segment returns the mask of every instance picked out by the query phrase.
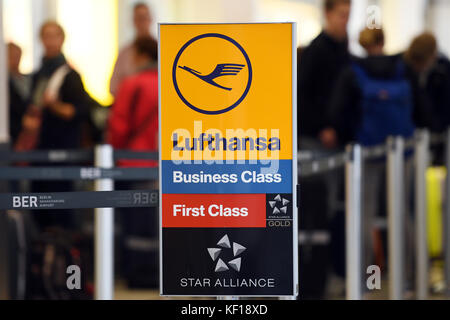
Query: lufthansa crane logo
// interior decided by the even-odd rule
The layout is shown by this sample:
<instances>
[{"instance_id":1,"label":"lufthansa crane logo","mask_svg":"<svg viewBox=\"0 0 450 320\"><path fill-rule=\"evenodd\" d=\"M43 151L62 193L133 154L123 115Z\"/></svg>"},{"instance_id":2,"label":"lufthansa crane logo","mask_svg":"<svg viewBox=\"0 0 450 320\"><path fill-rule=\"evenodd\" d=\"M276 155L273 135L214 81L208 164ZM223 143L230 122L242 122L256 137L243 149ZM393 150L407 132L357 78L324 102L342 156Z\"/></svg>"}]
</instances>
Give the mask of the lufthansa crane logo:
<instances>
[{"instance_id":1,"label":"lufthansa crane logo","mask_svg":"<svg viewBox=\"0 0 450 320\"><path fill-rule=\"evenodd\" d=\"M232 110L242 103L250 90L252 79L252 67L249 57L241 45L233 39L222 34L212 33L207 33L195 37L185 43L178 53L174 61L172 75L175 90L183 103L196 112L211 115L221 114Z\"/></svg>"},{"instance_id":2,"label":"lufthansa crane logo","mask_svg":"<svg viewBox=\"0 0 450 320\"><path fill-rule=\"evenodd\" d=\"M236 76L239 72L245 65L228 63L230 64L218 64L215 68L211 73L207 75L203 75L199 72L195 70L185 66L181 67L180 65L179 68L183 69L191 73L195 76L204 81L212 85L222 89L230 91L232 88L225 87L220 85L214 81L216 78L224 76Z\"/></svg>"}]
</instances>

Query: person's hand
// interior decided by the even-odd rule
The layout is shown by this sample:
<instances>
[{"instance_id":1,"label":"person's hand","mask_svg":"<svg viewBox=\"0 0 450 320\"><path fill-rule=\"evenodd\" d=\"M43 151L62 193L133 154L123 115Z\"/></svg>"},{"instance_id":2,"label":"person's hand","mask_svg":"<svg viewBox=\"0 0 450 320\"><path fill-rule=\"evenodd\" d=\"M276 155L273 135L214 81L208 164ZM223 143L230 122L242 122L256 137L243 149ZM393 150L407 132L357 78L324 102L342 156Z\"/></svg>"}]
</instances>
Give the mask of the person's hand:
<instances>
[{"instance_id":1,"label":"person's hand","mask_svg":"<svg viewBox=\"0 0 450 320\"><path fill-rule=\"evenodd\" d=\"M45 107L50 107L56 104L57 100L55 96L47 91L45 91L42 98L42 105L45 109Z\"/></svg>"},{"instance_id":2,"label":"person's hand","mask_svg":"<svg viewBox=\"0 0 450 320\"><path fill-rule=\"evenodd\" d=\"M319 134L319 138L323 146L330 149L333 148L337 147L337 135L336 131L332 128L329 127L322 130Z\"/></svg>"},{"instance_id":3,"label":"person's hand","mask_svg":"<svg viewBox=\"0 0 450 320\"><path fill-rule=\"evenodd\" d=\"M48 93L50 92L45 92L43 96L43 100L42 101L43 107L48 108L51 112L55 114L59 117L63 119L68 121L72 119L74 117L75 113L75 108L72 104L61 102L55 95Z\"/></svg>"},{"instance_id":4,"label":"person's hand","mask_svg":"<svg viewBox=\"0 0 450 320\"><path fill-rule=\"evenodd\" d=\"M38 108L34 106L30 106L26 113L25 114L22 119L22 125L24 129L32 131L37 130L40 128L41 124L41 112Z\"/></svg>"},{"instance_id":5,"label":"person's hand","mask_svg":"<svg viewBox=\"0 0 450 320\"><path fill-rule=\"evenodd\" d=\"M48 106L49 110L61 118L68 121L72 120L75 115L76 110L74 106L73 105L68 103L64 103L58 100L56 100L56 101L49 105Z\"/></svg>"}]
</instances>

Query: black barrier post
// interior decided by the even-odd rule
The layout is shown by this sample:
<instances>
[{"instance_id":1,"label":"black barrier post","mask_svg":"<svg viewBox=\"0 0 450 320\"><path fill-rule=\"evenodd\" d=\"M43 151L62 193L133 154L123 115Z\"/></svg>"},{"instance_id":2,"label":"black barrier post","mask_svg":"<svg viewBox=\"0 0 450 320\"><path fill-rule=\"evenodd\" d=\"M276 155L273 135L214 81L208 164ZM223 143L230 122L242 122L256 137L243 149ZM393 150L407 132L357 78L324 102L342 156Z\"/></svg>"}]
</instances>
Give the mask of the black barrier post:
<instances>
[{"instance_id":1,"label":"black barrier post","mask_svg":"<svg viewBox=\"0 0 450 320\"><path fill-rule=\"evenodd\" d=\"M4 152L8 149L9 131L8 127L9 125L9 119L8 112L9 108L8 103L8 69L6 63L6 47L3 35L3 1L0 1L0 123L0 153ZM9 249L8 238L8 231L7 216L0 211L0 299L8 299L10 295L9 280L9 264L8 253Z\"/></svg>"},{"instance_id":2,"label":"black barrier post","mask_svg":"<svg viewBox=\"0 0 450 320\"><path fill-rule=\"evenodd\" d=\"M9 254L9 241L8 218L6 212L0 212L0 300L6 300L10 298L10 276L9 263L10 259ZM7 152L9 148L9 144L0 144L0 152ZM6 181L2 181L0 184L0 192L4 192L6 187Z\"/></svg>"},{"instance_id":3,"label":"black barrier post","mask_svg":"<svg viewBox=\"0 0 450 320\"><path fill-rule=\"evenodd\" d=\"M361 300L362 298L362 244L363 239L362 234L362 152L360 144L347 147L348 156L345 169L346 181L346 260L346 296L348 300Z\"/></svg>"},{"instance_id":4,"label":"black barrier post","mask_svg":"<svg viewBox=\"0 0 450 320\"><path fill-rule=\"evenodd\" d=\"M446 133L446 155L445 162L447 172L446 177L446 183L445 204L446 202L443 223L444 232L443 233L444 250L445 288L446 295L450 298L450 126Z\"/></svg>"}]
</instances>

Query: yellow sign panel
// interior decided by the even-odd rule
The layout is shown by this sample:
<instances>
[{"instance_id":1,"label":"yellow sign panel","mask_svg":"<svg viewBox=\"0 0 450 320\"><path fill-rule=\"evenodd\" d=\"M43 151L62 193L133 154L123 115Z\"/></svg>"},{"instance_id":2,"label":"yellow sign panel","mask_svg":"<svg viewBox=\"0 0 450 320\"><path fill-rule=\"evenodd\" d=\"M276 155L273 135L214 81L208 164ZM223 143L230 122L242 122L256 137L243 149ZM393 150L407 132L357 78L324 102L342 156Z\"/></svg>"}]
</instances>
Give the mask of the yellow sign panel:
<instances>
[{"instance_id":1,"label":"yellow sign panel","mask_svg":"<svg viewBox=\"0 0 450 320\"><path fill-rule=\"evenodd\" d=\"M297 181L295 91L295 26L291 23L267 24L237 24L159 25L160 145L161 291L162 295L241 296L291 296L298 294L297 241L297 215L295 187Z\"/></svg>"},{"instance_id":2,"label":"yellow sign panel","mask_svg":"<svg viewBox=\"0 0 450 320\"><path fill-rule=\"evenodd\" d=\"M163 108L161 115L161 144L162 160L195 159L227 159L231 157L238 159L292 159L292 76L292 24L237 24L215 25L160 25L160 84L161 104ZM211 141L207 141L208 134L215 138L214 148L207 148ZM174 149L174 137L178 143Z\"/></svg>"}]
</instances>

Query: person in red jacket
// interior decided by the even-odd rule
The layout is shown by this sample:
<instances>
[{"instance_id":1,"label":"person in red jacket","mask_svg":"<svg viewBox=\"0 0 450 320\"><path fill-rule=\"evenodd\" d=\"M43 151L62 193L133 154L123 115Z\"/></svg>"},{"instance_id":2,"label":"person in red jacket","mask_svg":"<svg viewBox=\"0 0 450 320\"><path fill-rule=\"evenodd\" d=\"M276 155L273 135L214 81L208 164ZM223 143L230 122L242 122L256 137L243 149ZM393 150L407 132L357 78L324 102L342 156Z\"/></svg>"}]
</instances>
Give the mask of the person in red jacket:
<instances>
[{"instance_id":1,"label":"person in red jacket","mask_svg":"<svg viewBox=\"0 0 450 320\"><path fill-rule=\"evenodd\" d=\"M158 147L158 84L157 61L157 44L149 37L141 37L136 40L133 45L134 53L134 62L139 68L137 73L124 79L124 81L120 84L118 93L110 114L107 135L107 141L116 149L123 149L139 151L157 151ZM144 161L121 160L119 164L122 166L155 166L156 162Z\"/></svg>"},{"instance_id":2,"label":"person in red jacket","mask_svg":"<svg viewBox=\"0 0 450 320\"><path fill-rule=\"evenodd\" d=\"M157 151L158 147L158 76L156 64L157 58L157 46L154 40L149 37L142 37L135 41L133 47L133 56L135 64L140 67L138 72L122 81L110 114L107 133L107 141L116 149L124 149L138 151ZM156 207L150 208L121 208L117 216L122 232L122 236L119 242L122 249L119 253L120 269L130 288L155 288L159 285L158 270L158 259L159 255L154 245L158 240L158 216ZM157 181L116 181L116 190L148 190L157 188ZM135 160L124 159L117 163L121 166L138 166L142 167L157 166L157 161ZM142 250L142 245L151 247L147 250Z\"/></svg>"}]
</instances>

